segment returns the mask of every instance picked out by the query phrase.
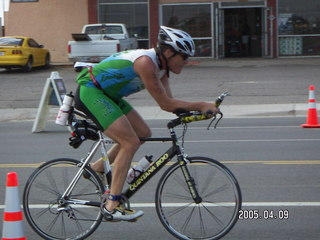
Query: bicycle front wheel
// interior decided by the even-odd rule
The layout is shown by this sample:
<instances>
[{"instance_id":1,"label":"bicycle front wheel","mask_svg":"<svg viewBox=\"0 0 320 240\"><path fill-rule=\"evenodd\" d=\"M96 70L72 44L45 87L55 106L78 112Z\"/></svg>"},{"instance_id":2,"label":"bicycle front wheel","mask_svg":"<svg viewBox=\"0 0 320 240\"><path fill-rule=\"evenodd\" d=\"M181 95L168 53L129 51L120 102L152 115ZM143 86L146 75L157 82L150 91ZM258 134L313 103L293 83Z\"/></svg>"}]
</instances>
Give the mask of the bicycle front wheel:
<instances>
[{"instance_id":1,"label":"bicycle front wheel","mask_svg":"<svg viewBox=\"0 0 320 240\"><path fill-rule=\"evenodd\" d=\"M84 204L89 201L100 202L102 193L104 188L99 178L93 170L89 167L84 168L91 178L85 179L82 175L75 185L70 195L63 199L61 197L78 171L81 165L80 161L71 159L57 159L45 163L35 170L28 180L23 193L23 208L27 220L35 232L45 239L55 240L58 239L84 239L94 232L101 222L102 218L99 207L91 207Z\"/></svg>"},{"instance_id":2,"label":"bicycle front wheel","mask_svg":"<svg viewBox=\"0 0 320 240\"><path fill-rule=\"evenodd\" d=\"M219 239L228 233L237 221L239 212L241 208L241 193L239 185L236 179L230 170L218 161L209 158L201 157L190 157L187 166L195 185L197 191L201 199L201 203L196 203L191 196L189 189L180 165L177 163L168 168L161 178L157 186L155 203L158 216L161 222L164 226L171 234L180 239L211 239L209 240Z\"/></svg>"}]
</instances>

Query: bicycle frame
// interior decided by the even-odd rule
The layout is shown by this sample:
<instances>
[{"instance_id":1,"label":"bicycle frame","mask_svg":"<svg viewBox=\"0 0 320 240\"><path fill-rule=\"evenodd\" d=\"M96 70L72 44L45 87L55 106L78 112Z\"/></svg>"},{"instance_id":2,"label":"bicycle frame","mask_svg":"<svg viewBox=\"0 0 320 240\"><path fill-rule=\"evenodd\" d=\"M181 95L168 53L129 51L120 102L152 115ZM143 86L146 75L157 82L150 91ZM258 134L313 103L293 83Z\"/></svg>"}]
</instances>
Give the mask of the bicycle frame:
<instances>
[{"instance_id":1,"label":"bicycle frame","mask_svg":"<svg viewBox=\"0 0 320 240\"><path fill-rule=\"evenodd\" d=\"M162 137L156 138L152 137L148 138L140 138L141 141L146 142L165 142L172 141L172 146L146 169L138 178L134 180L122 194L125 198L129 199L161 169L175 156L177 156L177 160L181 166L182 171L188 186L191 195L196 203L202 202L195 187L193 180L190 175L189 171L186 165L188 161L184 155L183 149L180 146L175 132L173 128L169 128L171 137ZM105 139L100 131L99 133L100 139L97 141L89 152L87 157L83 160L79 170L76 175L72 180L68 187L64 193L61 197L61 199L67 199L66 203L70 203L86 205L97 207L100 207L100 202L85 201L74 199L70 199L66 197L71 195L72 190L77 183L81 176L84 169L92 159L94 155L95 155L99 148L101 148L102 156L107 161L104 161L105 165L106 180L108 185L104 187L106 191L111 184L111 167L107 159L106 146L107 143L115 143L111 140ZM65 203L63 200L62 203Z\"/></svg>"},{"instance_id":2,"label":"bicycle frame","mask_svg":"<svg viewBox=\"0 0 320 240\"><path fill-rule=\"evenodd\" d=\"M99 148L101 149L102 157L103 161L104 159L104 167L106 171L106 176L108 183L111 182L111 167L108 160L107 162L107 157L106 144L109 143L113 143L113 141L105 139L103 136L102 132L98 132L99 136L99 139L94 145L91 151L89 151L88 155L82 162L82 164L80 168L75 177L74 177L69 185L66 190L60 198L64 199L71 194L72 190L80 178L86 165L91 161L94 155L95 155Z\"/></svg>"},{"instance_id":3,"label":"bicycle frame","mask_svg":"<svg viewBox=\"0 0 320 240\"><path fill-rule=\"evenodd\" d=\"M181 167L183 174L188 185L189 190L192 196L197 204L201 200L190 175L188 168L186 167L187 161L183 151L178 142L176 134L173 128L169 128L170 132L171 138L140 138L141 141L149 142L152 141L160 141L164 142L167 141L171 141L173 145L163 154L146 169L138 178L133 181L130 185L123 193L124 196L129 199L131 197L146 183L161 169L175 156L177 156L177 160Z\"/></svg>"},{"instance_id":4,"label":"bicycle frame","mask_svg":"<svg viewBox=\"0 0 320 240\"><path fill-rule=\"evenodd\" d=\"M180 147L174 144L176 143L173 138L144 138L140 140L142 140L147 142L150 141L171 141L173 142L173 146L172 146L163 154L146 169L137 179L135 179L123 193L124 196L129 199L132 195L133 195L146 183L163 167L167 164L166 163L170 161L174 156L179 155Z\"/></svg>"}]
</instances>

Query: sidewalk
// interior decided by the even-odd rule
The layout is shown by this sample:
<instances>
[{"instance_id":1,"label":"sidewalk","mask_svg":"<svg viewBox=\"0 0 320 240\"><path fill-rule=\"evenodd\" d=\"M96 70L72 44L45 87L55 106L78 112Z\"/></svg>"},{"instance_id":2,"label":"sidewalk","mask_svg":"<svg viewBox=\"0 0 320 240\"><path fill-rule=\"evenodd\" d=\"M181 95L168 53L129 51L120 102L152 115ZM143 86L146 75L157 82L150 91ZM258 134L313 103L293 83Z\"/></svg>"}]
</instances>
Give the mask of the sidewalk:
<instances>
[{"instance_id":1,"label":"sidewalk","mask_svg":"<svg viewBox=\"0 0 320 240\"><path fill-rule=\"evenodd\" d=\"M221 111L223 112L225 118L254 117L266 117L270 116L275 117L299 117L306 116L308 105L306 104L259 104L255 105L226 105L221 107ZM169 119L173 118L173 114L163 111L159 108L155 107L137 107L137 111L146 119Z\"/></svg>"},{"instance_id":2,"label":"sidewalk","mask_svg":"<svg viewBox=\"0 0 320 240\"><path fill-rule=\"evenodd\" d=\"M306 116L308 108L308 103L304 104L267 104L245 105L226 105L221 107L221 111L223 112L225 118L241 118L248 117L246 118L257 117L302 117ZM0 109L0 122L15 121L34 121L37 114L37 108L21 108L19 109ZM158 107L145 107L139 106L135 108L142 116L145 120L170 119L174 118L174 114L166 112L162 110ZM58 110L57 106L50 109L48 121L54 121ZM317 106L318 111L319 113L320 109Z\"/></svg>"}]
</instances>

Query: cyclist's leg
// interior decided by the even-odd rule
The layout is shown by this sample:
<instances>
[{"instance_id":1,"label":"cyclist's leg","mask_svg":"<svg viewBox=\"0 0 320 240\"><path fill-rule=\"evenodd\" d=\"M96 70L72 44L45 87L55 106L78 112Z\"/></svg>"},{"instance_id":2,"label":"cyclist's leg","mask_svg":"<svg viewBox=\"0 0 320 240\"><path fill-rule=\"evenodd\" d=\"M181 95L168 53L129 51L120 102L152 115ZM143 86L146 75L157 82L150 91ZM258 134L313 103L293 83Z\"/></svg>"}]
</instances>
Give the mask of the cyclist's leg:
<instances>
[{"instance_id":1,"label":"cyclist's leg","mask_svg":"<svg viewBox=\"0 0 320 240\"><path fill-rule=\"evenodd\" d=\"M139 147L141 143L138 137L147 137L151 136L151 130L137 111L133 109L129 103L122 99L119 103L119 107L120 107L125 116L118 119L104 131L105 134L114 140L118 143L112 150L109 154L109 156L114 163L113 172L113 176L111 190L111 195L120 195L126 178L127 173L130 167L131 161L135 152L130 156L129 165L124 162L128 155L129 151L125 149L126 145L134 145L135 141L138 147ZM114 201L109 201L107 204L107 209L112 209L118 204ZM114 179L116 179L116 183L115 184ZM121 143L123 140L124 144Z\"/></svg>"},{"instance_id":2,"label":"cyclist's leg","mask_svg":"<svg viewBox=\"0 0 320 240\"><path fill-rule=\"evenodd\" d=\"M114 196L120 195L126 178L127 173L130 167L133 156L141 144L137 134L136 133L126 115L133 109L132 106L125 101L121 99L115 102L98 89L89 87L81 86L76 98L76 107L80 105L82 111L88 115L106 135L119 144L119 150L114 162L111 188L109 193ZM115 219L124 220L130 220L143 215L143 211L136 212L132 211L128 212L124 212L119 209L114 209L119 205L119 201L107 201L107 215L111 216L111 220Z\"/></svg>"},{"instance_id":3,"label":"cyclist's leg","mask_svg":"<svg viewBox=\"0 0 320 240\"><path fill-rule=\"evenodd\" d=\"M133 109L126 115L136 133L137 133L138 137L151 137L152 133L150 128L139 113L134 109Z\"/></svg>"},{"instance_id":4,"label":"cyclist's leg","mask_svg":"<svg viewBox=\"0 0 320 240\"><path fill-rule=\"evenodd\" d=\"M119 144L119 150L116 156L113 164L112 181L110 192L113 195L120 195L129 169L131 164L131 161L135 153L140 146L140 142L138 137L126 116L122 116L109 126L104 132L105 134ZM112 210L120 204L116 201L107 201L107 209Z\"/></svg>"},{"instance_id":5,"label":"cyclist's leg","mask_svg":"<svg viewBox=\"0 0 320 240\"><path fill-rule=\"evenodd\" d=\"M150 137L151 135L151 131L149 127L141 116L135 109L131 109L126 115L126 116L137 135L139 137ZM118 143L117 143L112 146L112 147L108 152L108 156L110 163L113 163L120 149L120 147ZM103 172L103 163L102 158L91 164L92 169L98 172Z\"/></svg>"},{"instance_id":6,"label":"cyclist's leg","mask_svg":"<svg viewBox=\"0 0 320 240\"><path fill-rule=\"evenodd\" d=\"M151 131L149 127L139 113L134 109L132 109L126 116L132 126L138 137L151 137ZM107 154L109 159L110 163L113 163L120 149L119 143L115 143L110 149ZM92 169L98 172L103 172L103 163L102 159L100 159L90 165Z\"/></svg>"}]
</instances>

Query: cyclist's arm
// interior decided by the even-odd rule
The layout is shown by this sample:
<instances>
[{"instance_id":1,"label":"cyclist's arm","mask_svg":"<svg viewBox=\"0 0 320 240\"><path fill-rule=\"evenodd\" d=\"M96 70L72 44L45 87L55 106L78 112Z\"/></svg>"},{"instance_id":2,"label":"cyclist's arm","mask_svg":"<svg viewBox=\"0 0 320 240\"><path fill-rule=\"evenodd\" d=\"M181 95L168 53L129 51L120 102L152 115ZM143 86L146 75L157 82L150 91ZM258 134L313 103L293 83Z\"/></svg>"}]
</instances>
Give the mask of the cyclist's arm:
<instances>
[{"instance_id":1,"label":"cyclist's arm","mask_svg":"<svg viewBox=\"0 0 320 240\"><path fill-rule=\"evenodd\" d=\"M134 66L135 72L139 75L143 82L146 88L158 104L161 109L169 112L173 112L179 109L183 109L189 111L197 111L206 112L209 110L216 112L217 110L214 104L203 102L191 102L175 99L171 97L171 90L168 95L166 90L166 86L168 89L168 80L161 80L157 74L156 67L150 58L146 56L142 56L135 61Z\"/></svg>"},{"instance_id":2,"label":"cyclist's arm","mask_svg":"<svg viewBox=\"0 0 320 240\"><path fill-rule=\"evenodd\" d=\"M168 96L168 97L172 98L173 97L169 83L169 79L167 75L166 74L160 79L165 89Z\"/></svg>"}]
</instances>

